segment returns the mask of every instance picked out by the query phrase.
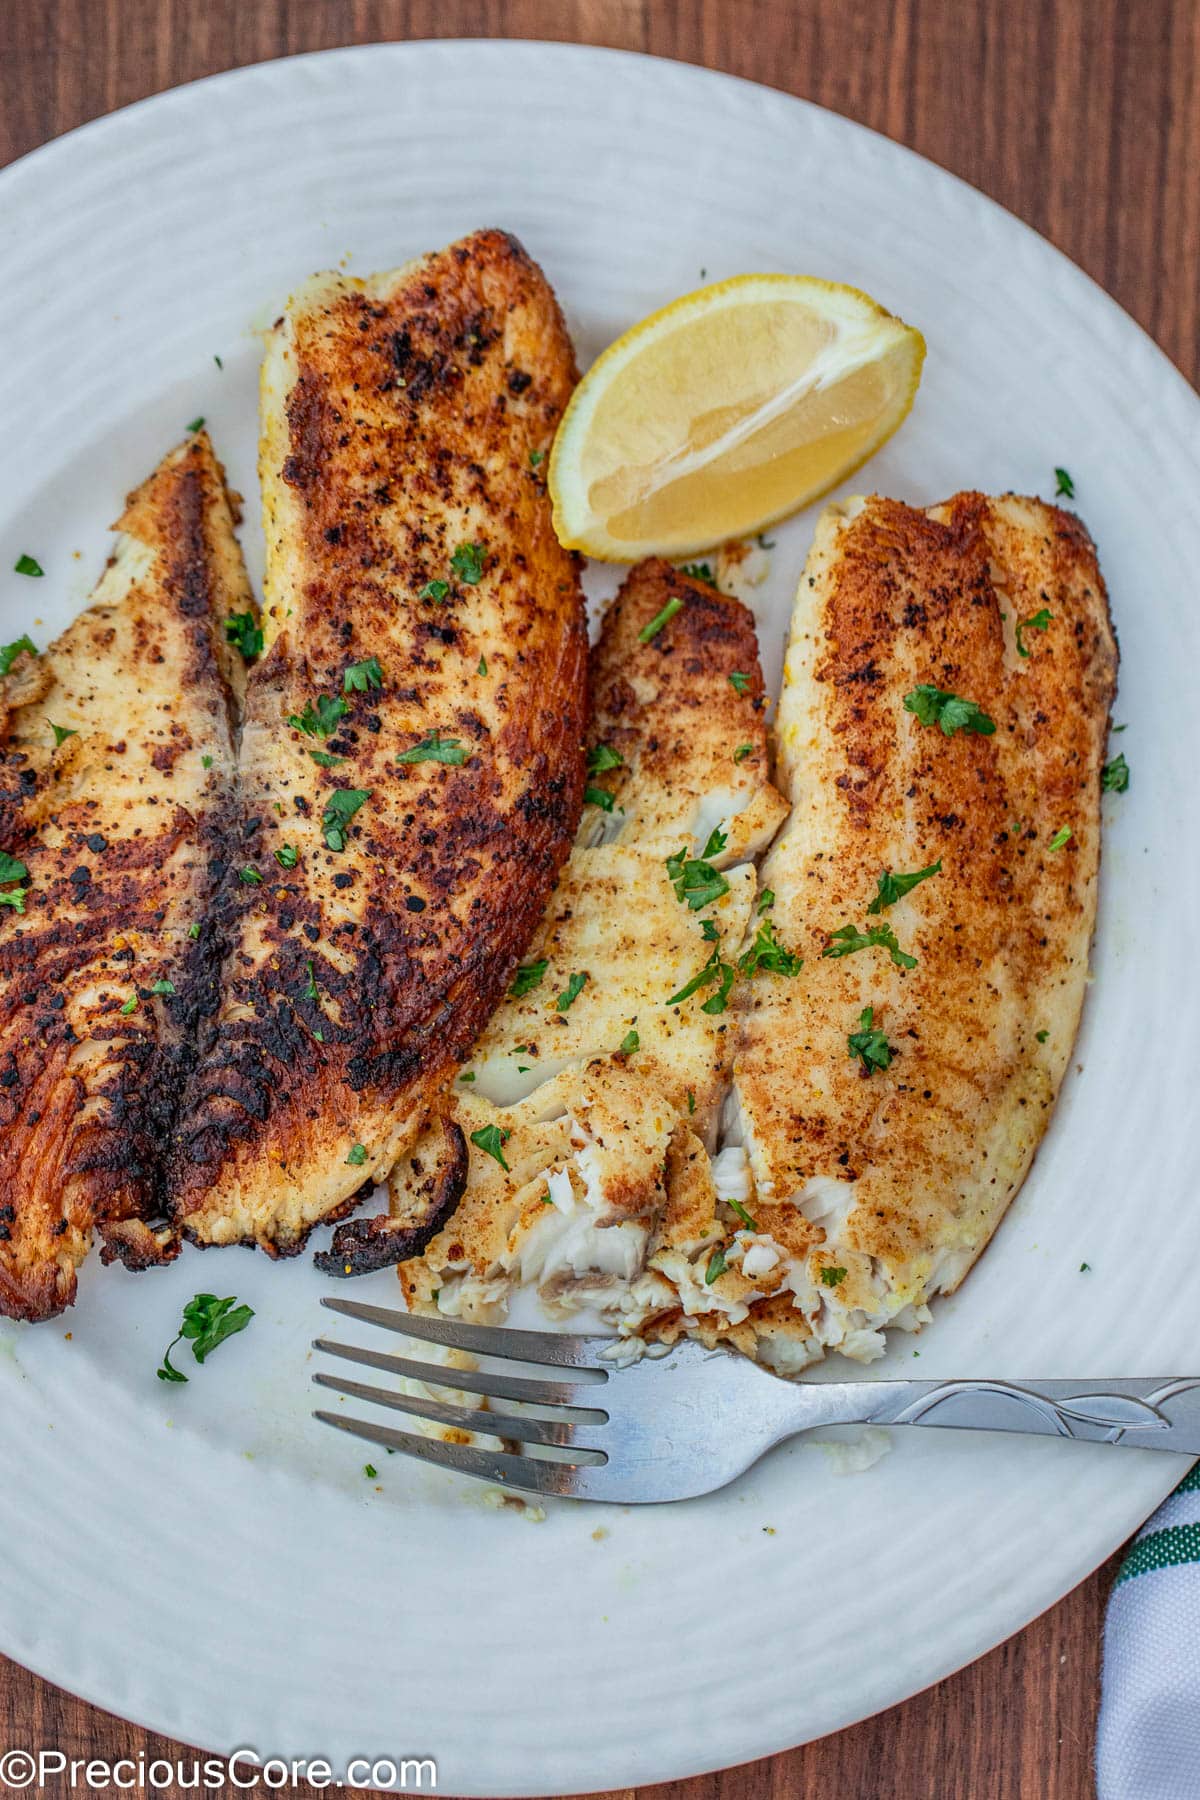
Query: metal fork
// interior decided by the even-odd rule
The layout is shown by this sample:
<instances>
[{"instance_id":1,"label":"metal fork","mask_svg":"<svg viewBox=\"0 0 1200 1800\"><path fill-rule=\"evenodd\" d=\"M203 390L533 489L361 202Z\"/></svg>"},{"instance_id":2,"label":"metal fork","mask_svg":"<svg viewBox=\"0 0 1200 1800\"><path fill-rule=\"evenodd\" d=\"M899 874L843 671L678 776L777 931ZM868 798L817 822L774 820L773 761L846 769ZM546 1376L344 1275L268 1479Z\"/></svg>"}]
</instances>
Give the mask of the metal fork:
<instances>
[{"instance_id":1,"label":"metal fork","mask_svg":"<svg viewBox=\"0 0 1200 1800\"><path fill-rule=\"evenodd\" d=\"M704 1494L730 1483L776 1444L806 1430L836 1424L918 1425L1008 1431L1200 1455L1200 1378L1006 1381L988 1380L797 1382L782 1379L738 1354L685 1341L623 1369L604 1359L621 1340L473 1325L329 1297L322 1304L352 1319L477 1356L542 1366L541 1378L482 1369L463 1370L317 1338L316 1351L413 1381L506 1403L503 1408L456 1405L319 1371L313 1382L344 1395L463 1432L486 1434L522 1448L494 1450L423 1435L320 1409L315 1418L374 1444L514 1490L625 1504L672 1501Z\"/></svg>"}]
</instances>

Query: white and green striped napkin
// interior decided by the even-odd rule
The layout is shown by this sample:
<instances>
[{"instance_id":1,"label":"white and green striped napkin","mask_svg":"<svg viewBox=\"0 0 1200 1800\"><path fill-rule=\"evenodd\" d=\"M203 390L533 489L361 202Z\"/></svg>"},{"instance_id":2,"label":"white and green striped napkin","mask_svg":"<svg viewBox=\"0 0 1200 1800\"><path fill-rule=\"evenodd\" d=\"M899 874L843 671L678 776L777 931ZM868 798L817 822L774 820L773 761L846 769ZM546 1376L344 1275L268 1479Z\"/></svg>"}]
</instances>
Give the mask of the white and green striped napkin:
<instances>
[{"instance_id":1,"label":"white and green striped napkin","mask_svg":"<svg viewBox=\"0 0 1200 1800\"><path fill-rule=\"evenodd\" d=\"M1200 1795L1200 1463L1139 1533L1123 1562L1109 1602L1105 1630L1102 1700L1097 1740L1097 1800L1197 1800Z\"/></svg>"}]
</instances>

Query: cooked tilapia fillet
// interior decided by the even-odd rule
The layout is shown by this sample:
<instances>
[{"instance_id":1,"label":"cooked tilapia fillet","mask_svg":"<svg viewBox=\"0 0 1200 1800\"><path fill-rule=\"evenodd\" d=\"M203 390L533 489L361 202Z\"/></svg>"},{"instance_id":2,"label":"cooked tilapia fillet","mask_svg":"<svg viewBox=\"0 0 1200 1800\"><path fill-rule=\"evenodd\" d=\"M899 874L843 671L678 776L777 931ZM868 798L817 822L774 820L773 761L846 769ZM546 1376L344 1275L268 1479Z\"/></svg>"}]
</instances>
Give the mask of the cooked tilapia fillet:
<instances>
[{"instance_id":1,"label":"cooked tilapia fillet","mask_svg":"<svg viewBox=\"0 0 1200 1800\"><path fill-rule=\"evenodd\" d=\"M248 681L240 766L245 816L218 907L227 945L220 1007L188 1089L174 1154L174 1217L201 1243L256 1242L273 1253L297 1251L314 1222L350 1210L360 1189L387 1174L500 997L541 912L577 826L582 787L587 633L575 562L554 537L540 463L576 377L570 343L550 286L513 238L483 231L398 272L362 281L318 275L294 297L271 335L263 372L261 466L268 545L265 654Z\"/></svg>"},{"instance_id":2,"label":"cooked tilapia fillet","mask_svg":"<svg viewBox=\"0 0 1200 1800\"><path fill-rule=\"evenodd\" d=\"M95 1227L105 1240L104 1252L136 1268L173 1254L170 1234L154 1227L164 1205L162 1152L178 1090L183 1049L211 995L212 865L227 818L233 774L232 696L241 680L240 661L225 642L224 619L253 610L220 466L202 432L171 453L131 499L116 528L122 534L89 608L42 655L20 654L0 689L0 844L28 870L22 914L5 904L0 923L0 1311L14 1318L45 1319L69 1305Z\"/></svg>"},{"instance_id":3,"label":"cooked tilapia fillet","mask_svg":"<svg viewBox=\"0 0 1200 1800\"><path fill-rule=\"evenodd\" d=\"M866 1361L882 1353L885 1325L911 1329L928 1319L928 1299L955 1288L981 1252L1023 1180L1049 1119L1078 1029L1096 909L1100 781L1118 658L1094 547L1078 519L1036 500L963 493L925 513L880 497L826 509L798 592L778 719L779 769L794 810L761 869L781 939L806 959L794 982L770 976L738 987L734 1101L722 1164L754 1227L726 1219L721 1239L728 1272L704 1284L714 1212L701 1203L665 1215L624 1328L647 1335L726 1335L780 1369L794 1370L832 1346ZM922 723L903 703L922 683L976 702L996 725L992 735ZM835 931L890 926L908 970L878 944L831 957ZM873 915L867 912L883 872L914 873L940 863L940 870ZM849 1039L867 1025L885 1034L891 1064L867 1074Z\"/></svg>"},{"instance_id":4,"label":"cooked tilapia fillet","mask_svg":"<svg viewBox=\"0 0 1200 1800\"><path fill-rule=\"evenodd\" d=\"M459 1079L452 1118L439 1121L393 1174L391 1233L402 1239L424 1229L436 1193L457 1209L420 1258L400 1268L408 1303L484 1319L499 1316L514 1285L529 1282L553 1310L615 1303L641 1269L650 1233L667 1203L667 1169L689 1153L707 1162L729 1073L731 1012L704 1009L719 991L715 981L670 1004L714 955L735 956L750 925L755 893L753 858L777 829L786 807L768 783L764 697L752 616L741 604L655 560L635 568L609 610L593 658L592 785L611 795L612 807L589 803L575 846L523 964L525 992L511 995L490 1021ZM666 863L683 849L698 859L716 828L725 842L710 858L726 889L695 910L677 897ZM371 1221L358 1230L361 1248L387 1240L388 1221ZM674 597L683 605L645 644L639 638Z\"/></svg>"}]
</instances>

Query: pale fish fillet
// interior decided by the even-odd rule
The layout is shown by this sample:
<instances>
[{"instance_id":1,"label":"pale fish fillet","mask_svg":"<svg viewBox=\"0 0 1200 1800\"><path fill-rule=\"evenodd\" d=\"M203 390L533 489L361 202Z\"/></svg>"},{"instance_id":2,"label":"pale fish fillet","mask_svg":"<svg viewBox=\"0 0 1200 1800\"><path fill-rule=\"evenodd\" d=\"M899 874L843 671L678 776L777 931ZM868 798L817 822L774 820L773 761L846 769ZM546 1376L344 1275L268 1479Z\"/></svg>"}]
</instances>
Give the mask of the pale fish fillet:
<instances>
[{"instance_id":1,"label":"pale fish fillet","mask_svg":"<svg viewBox=\"0 0 1200 1800\"><path fill-rule=\"evenodd\" d=\"M187 1092L174 1153L173 1213L185 1234L203 1243L256 1242L273 1254L297 1252L315 1222L345 1214L406 1148L504 991L572 843L582 792L586 630L575 561L553 537L542 461L576 376L570 341L546 278L512 237L486 230L393 273L364 280L317 275L292 300L271 335L263 371L261 468L268 546L265 655L249 676L240 764L244 808L218 910L227 946L220 1005Z\"/></svg>"},{"instance_id":2,"label":"pale fish fillet","mask_svg":"<svg viewBox=\"0 0 1200 1800\"><path fill-rule=\"evenodd\" d=\"M930 1298L955 1289L986 1245L1027 1173L1067 1069L1083 1003L1097 899L1101 774L1118 658L1093 542L1077 518L1036 500L966 493L924 512L878 497L825 510L798 590L778 720L780 774L793 812L761 868L781 940L805 958L797 980L768 976L736 990L737 1038L729 1129L713 1171L752 1221L694 1195L665 1215L624 1329L648 1335L726 1337L781 1370L794 1371L832 1347L866 1361L882 1353L887 1325L913 1330L928 1319ZM996 725L991 735L921 723L903 701L923 683L975 702ZM879 944L830 957L842 927L890 927L906 970ZM883 873L916 873L940 862L941 870L871 915ZM867 1026L883 1033L892 1061L868 1074L849 1039ZM715 1218L728 1271L705 1285Z\"/></svg>"},{"instance_id":3,"label":"pale fish fillet","mask_svg":"<svg viewBox=\"0 0 1200 1800\"><path fill-rule=\"evenodd\" d=\"M104 1239L103 1255L137 1267L170 1258L176 1245L159 1223L165 1204L163 1156L189 1042L213 996L212 898L235 775L231 722L242 662L226 641L225 619L253 611L222 471L201 432L170 454L128 502L114 554L87 609L42 655L19 654L1 687L0 844L28 870L28 884L5 891L24 894L24 912L0 910L0 1312L26 1320L52 1316L73 1301L79 1266L97 1228Z\"/></svg>"},{"instance_id":4,"label":"pale fish fillet","mask_svg":"<svg viewBox=\"0 0 1200 1800\"><path fill-rule=\"evenodd\" d=\"M591 787L607 795L588 804L575 847L526 956L518 986L488 1024L458 1082L452 1118L438 1122L392 1176L393 1218L342 1229L364 1259L419 1247L433 1191L462 1200L422 1255L402 1263L400 1275L409 1304L473 1318L501 1318L514 1286L529 1285L552 1312L618 1307L642 1268L650 1236L668 1203L668 1171L691 1157L707 1165L729 1076L732 1013L722 1006L719 980L707 980L685 999L675 998L714 957L729 961L748 933L755 895L753 859L777 829L786 809L767 779L765 704L752 614L738 602L656 560L634 569L609 610L592 659ZM715 830L723 841L710 857L724 890L694 910L678 898L666 863L683 850L698 859ZM641 638L675 599L683 603L647 641Z\"/></svg>"}]
</instances>

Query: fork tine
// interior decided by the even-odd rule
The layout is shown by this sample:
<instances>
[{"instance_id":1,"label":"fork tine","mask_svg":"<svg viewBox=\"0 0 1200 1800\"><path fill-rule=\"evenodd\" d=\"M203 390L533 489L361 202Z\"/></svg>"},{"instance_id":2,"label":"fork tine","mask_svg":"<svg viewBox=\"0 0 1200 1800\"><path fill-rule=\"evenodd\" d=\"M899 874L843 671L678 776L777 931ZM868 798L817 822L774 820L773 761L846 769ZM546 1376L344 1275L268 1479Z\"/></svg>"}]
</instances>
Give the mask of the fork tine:
<instances>
[{"instance_id":1,"label":"fork tine","mask_svg":"<svg viewBox=\"0 0 1200 1800\"><path fill-rule=\"evenodd\" d=\"M416 1381L488 1396L547 1405L576 1405L579 1389L573 1384L542 1381L490 1371L462 1370L450 1366L416 1362L381 1352L339 1344L324 1338L312 1342L315 1350Z\"/></svg>"},{"instance_id":2,"label":"fork tine","mask_svg":"<svg viewBox=\"0 0 1200 1800\"><path fill-rule=\"evenodd\" d=\"M592 1337L474 1325L461 1321L418 1315L333 1296L323 1296L321 1304L333 1311L396 1332L475 1353L523 1361L605 1370L596 1360L601 1350L613 1340L600 1335Z\"/></svg>"},{"instance_id":3,"label":"fork tine","mask_svg":"<svg viewBox=\"0 0 1200 1800\"><path fill-rule=\"evenodd\" d=\"M337 1392L457 1429L527 1442L560 1446L574 1446L575 1420L547 1420L529 1416L504 1415L478 1409L455 1407L423 1397L375 1387L322 1372L315 1372L312 1377L314 1383Z\"/></svg>"},{"instance_id":4,"label":"fork tine","mask_svg":"<svg viewBox=\"0 0 1200 1800\"><path fill-rule=\"evenodd\" d=\"M530 1458L504 1451L489 1451L428 1438L317 1409L312 1416L322 1422L351 1435L430 1463L507 1487L544 1494L578 1495L582 1478L594 1476L600 1471L563 1462Z\"/></svg>"}]
</instances>

